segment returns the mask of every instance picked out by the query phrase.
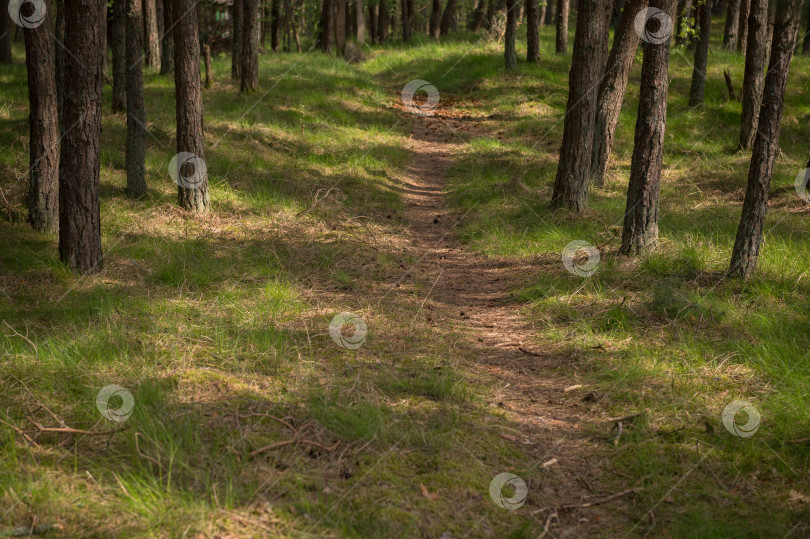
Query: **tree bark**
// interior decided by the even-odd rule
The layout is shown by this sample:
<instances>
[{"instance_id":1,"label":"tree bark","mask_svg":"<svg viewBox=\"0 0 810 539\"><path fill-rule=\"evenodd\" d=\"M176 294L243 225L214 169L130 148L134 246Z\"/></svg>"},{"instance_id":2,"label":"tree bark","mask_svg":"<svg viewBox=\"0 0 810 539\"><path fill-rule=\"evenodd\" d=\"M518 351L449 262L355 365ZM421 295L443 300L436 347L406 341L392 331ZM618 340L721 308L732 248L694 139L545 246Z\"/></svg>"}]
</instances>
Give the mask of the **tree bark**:
<instances>
[{"instance_id":1,"label":"tree bark","mask_svg":"<svg viewBox=\"0 0 810 539\"><path fill-rule=\"evenodd\" d=\"M457 4L457 0L448 0L440 22L440 35L448 35L454 26ZM410 9L409 14L410 16Z\"/></svg>"},{"instance_id":2,"label":"tree bark","mask_svg":"<svg viewBox=\"0 0 810 539\"><path fill-rule=\"evenodd\" d=\"M473 32L477 32L482 26L484 22L486 13L486 0L478 0L469 22L468 29Z\"/></svg>"},{"instance_id":3,"label":"tree bark","mask_svg":"<svg viewBox=\"0 0 810 539\"><path fill-rule=\"evenodd\" d=\"M112 113L122 113L126 111L126 76L127 71L126 48L126 27L127 21L126 8L127 0L115 0L114 5L113 20L111 28L111 41L113 56L113 70Z\"/></svg>"},{"instance_id":4,"label":"tree bark","mask_svg":"<svg viewBox=\"0 0 810 539\"><path fill-rule=\"evenodd\" d=\"M258 90L258 28L259 0L243 0L242 47L241 86L241 93L252 93ZM276 44L276 51L278 46L278 35L275 36Z\"/></svg>"},{"instance_id":5,"label":"tree bark","mask_svg":"<svg viewBox=\"0 0 810 539\"><path fill-rule=\"evenodd\" d=\"M507 14L506 26L504 38L505 48L504 56L505 58L505 68L508 70L515 70L517 67L517 62L515 46L517 23L517 10L518 0L506 0Z\"/></svg>"},{"instance_id":6,"label":"tree bark","mask_svg":"<svg viewBox=\"0 0 810 539\"><path fill-rule=\"evenodd\" d=\"M163 25L164 29L161 35L161 60L160 75L167 74L174 72L173 30L172 27L173 21L171 3L174 0L161 0L163 3Z\"/></svg>"},{"instance_id":7,"label":"tree bark","mask_svg":"<svg viewBox=\"0 0 810 539\"><path fill-rule=\"evenodd\" d=\"M343 56L345 51L346 33L346 24L347 0L335 0L336 4L334 30L336 51L338 55Z\"/></svg>"},{"instance_id":8,"label":"tree bark","mask_svg":"<svg viewBox=\"0 0 810 539\"><path fill-rule=\"evenodd\" d=\"M548 5L549 0L539 0L539 6L538 25L541 27L545 25L546 13L547 13Z\"/></svg>"},{"instance_id":9,"label":"tree bark","mask_svg":"<svg viewBox=\"0 0 810 539\"><path fill-rule=\"evenodd\" d=\"M105 37L101 32L105 6L104 0L65 0L64 20L65 24L65 67L64 118L67 126L61 141L59 189L59 245L60 259L71 268L81 273L96 272L102 268L99 187L104 45Z\"/></svg>"},{"instance_id":10,"label":"tree bark","mask_svg":"<svg viewBox=\"0 0 810 539\"><path fill-rule=\"evenodd\" d=\"M746 54L745 70L742 94L742 103L741 126L739 145L740 149L749 149L753 145L758 123L765 77L765 69L767 62L767 47L765 42L768 34L768 0L752 0L751 3L748 23L749 33L749 38Z\"/></svg>"},{"instance_id":11,"label":"tree bark","mask_svg":"<svg viewBox=\"0 0 810 539\"><path fill-rule=\"evenodd\" d=\"M55 55L56 86L57 94L58 121L61 137L64 132L64 103L65 81L65 52L63 46L55 46ZM65 0L55 0L56 8L55 39L60 43L65 43L65 19L64 15L65 5Z\"/></svg>"},{"instance_id":12,"label":"tree bark","mask_svg":"<svg viewBox=\"0 0 810 539\"><path fill-rule=\"evenodd\" d=\"M131 198L138 198L144 195L147 190L145 175L146 123L142 70L142 59L143 55L142 38L143 19L142 0L127 0L126 43L126 69L127 143L126 148L127 196Z\"/></svg>"},{"instance_id":13,"label":"tree bark","mask_svg":"<svg viewBox=\"0 0 810 539\"><path fill-rule=\"evenodd\" d=\"M355 37L357 44L361 46L365 44L366 40L366 29L365 12L363 6L363 0L355 0L356 33Z\"/></svg>"},{"instance_id":14,"label":"tree bark","mask_svg":"<svg viewBox=\"0 0 810 539\"><path fill-rule=\"evenodd\" d=\"M231 77L235 80L240 80L241 76L242 54L242 31L244 4L245 0L233 0L232 13L232 20L231 43L232 54ZM170 0L173 2L176 0Z\"/></svg>"},{"instance_id":15,"label":"tree bark","mask_svg":"<svg viewBox=\"0 0 810 539\"><path fill-rule=\"evenodd\" d=\"M680 0L676 20L676 39L675 41L677 46L683 46L688 44L691 40L682 35L686 21L692 18L693 10L693 0Z\"/></svg>"},{"instance_id":16,"label":"tree bark","mask_svg":"<svg viewBox=\"0 0 810 539\"><path fill-rule=\"evenodd\" d=\"M697 26L699 30L699 40L695 51L693 72L691 84L689 104L693 107L703 105L705 88L708 57L708 51L710 42L711 24L711 11L710 6L704 3L697 7Z\"/></svg>"},{"instance_id":17,"label":"tree bark","mask_svg":"<svg viewBox=\"0 0 810 539\"><path fill-rule=\"evenodd\" d=\"M578 10L572 65L569 77L569 93L565 119L563 139L552 200L552 207L559 208L563 207L578 212L585 210L589 184L599 82L605 70L608 48L610 10L612 6L611 0L580 0Z\"/></svg>"},{"instance_id":18,"label":"tree bark","mask_svg":"<svg viewBox=\"0 0 810 539\"><path fill-rule=\"evenodd\" d=\"M143 0L143 20L145 36L144 46L146 57L146 65L151 68L160 69L160 49L157 19L156 0Z\"/></svg>"},{"instance_id":19,"label":"tree bark","mask_svg":"<svg viewBox=\"0 0 810 539\"><path fill-rule=\"evenodd\" d=\"M556 8L557 2L554 0L546 0L547 7L545 15L544 26L550 26L554 24L556 13Z\"/></svg>"},{"instance_id":20,"label":"tree bark","mask_svg":"<svg viewBox=\"0 0 810 539\"><path fill-rule=\"evenodd\" d=\"M667 110L669 46L668 41L662 44L644 43L644 55L638 113L635 134L635 139L620 252L626 255L635 255L643 253L656 246L658 241L659 195ZM672 16L674 12L672 0L651 0L650 5Z\"/></svg>"},{"instance_id":21,"label":"tree bark","mask_svg":"<svg viewBox=\"0 0 810 539\"><path fill-rule=\"evenodd\" d=\"M279 52L279 47L280 11L279 0L272 0L271 9L271 48L273 52Z\"/></svg>"},{"instance_id":22,"label":"tree bark","mask_svg":"<svg viewBox=\"0 0 810 539\"><path fill-rule=\"evenodd\" d=\"M13 60L12 49L12 33L16 25L10 18L8 10L9 0L0 0L0 63L11 64Z\"/></svg>"},{"instance_id":23,"label":"tree bark","mask_svg":"<svg viewBox=\"0 0 810 539\"><path fill-rule=\"evenodd\" d=\"M177 154L185 153L192 154L204 162L205 157L200 62L200 52L198 28L194 11L195 0L173 0L174 36L174 52L176 99ZM174 171L178 178L178 204L192 213L201 214L207 212L210 205L207 168L195 166L193 171L180 170Z\"/></svg>"},{"instance_id":24,"label":"tree bark","mask_svg":"<svg viewBox=\"0 0 810 539\"><path fill-rule=\"evenodd\" d=\"M59 130L54 55L54 43L51 33L50 17L46 17L39 27L24 29L29 101L30 105L29 122L29 135L30 157L29 180L27 195L28 223L36 230L42 232L52 232L57 230L59 221L58 205L59 199Z\"/></svg>"},{"instance_id":25,"label":"tree bark","mask_svg":"<svg viewBox=\"0 0 810 539\"><path fill-rule=\"evenodd\" d=\"M430 36L437 40L440 36L440 25L442 14L442 7L441 0L432 0L432 8L431 13L429 30Z\"/></svg>"},{"instance_id":26,"label":"tree bark","mask_svg":"<svg viewBox=\"0 0 810 539\"><path fill-rule=\"evenodd\" d=\"M369 3L369 28L371 40L372 44L379 44L379 36L378 29L377 25L379 17L379 4L375 3Z\"/></svg>"},{"instance_id":27,"label":"tree bark","mask_svg":"<svg viewBox=\"0 0 810 539\"><path fill-rule=\"evenodd\" d=\"M779 139L785 92L801 14L801 0L777 0L777 6L769 66L766 77L758 130L755 139L742 214L735 241L728 276L748 278L754 273L763 237L764 225L768 207L769 188Z\"/></svg>"},{"instance_id":28,"label":"tree bark","mask_svg":"<svg viewBox=\"0 0 810 539\"><path fill-rule=\"evenodd\" d=\"M636 15L648 5L648 0L627 0L617 29L605 72L605 76L600 85L597 101L597 110L594 130L593 155L591 170L591 182L598 186L604 185L609 156L612 150L614 137L631 69L634 61L640 38L634 27Z\"/></svg>"},{"instance_id":29,"label":"tree bark","mask_svg":"<svg viewBox=\"0 0 810 539\"><path fill-rule=\"evenodd\" d=\"M409 42L411 38L410 14L408 10L409 6L408 0L400 0L401 8L401 14L402 38L404 42ZM339 3L342 0L338 0Z\"/></svg>"},{"instance_id":30,"label":"tree bark","mask_svg":"<svg viewBox=\"0 0 810 539\"><path fill-rule=\"evenodd\" d=\"M569 13L569 4L570 0L557 0L556 39L556 53L561 54L567 54L568 25Z\"/></svg>"},{"instance_id":31,"label":"tree bark","mask_svg":"<svg viewBox=\"0 0 810 539\"><path fill-rule=\"evenodd\" d=\"M724 38L723 42L726 49L731 50L735 50L737 46L737 42L739 25L739 20L741 5L741 0L728 0L726 22L724 32Z\"/></svg>"},{"instance_id":32,"label":"tree bark","mask_svg":"<svg viewBox=\"0 0 810 539\"><path fill-rule=\"evenodd\" d=\"M537 62L539 59L539 51L540 47L539 36L539 29L541 17L538 8L538 0L527 0L525 5L527 25L527 62Z\"/></svg>"},{"instance_id":33,"label":"tree bark","mask_svg":"<svg viewBox=\"0 0 810 539\"><path fill-rule=\"evenodd\" d=\"M737 48L738 52L745 54L747 49L748 31L748 19L750 12L750 8L751 0L741 0L739 14Z\"/></svg>"},{"instance_id":34,"label":"tree bark","mask_svg":"<svg viewBox=\"0 0 810 539\"><path fill-rule=\"evenodd\" d=\"M806 22L805 33L803 41L802 54L806 56L810 54L810 6L809 4L807 13Z\"/></svg>"},{"instance_id":35,"label":"tree bark","mask_svg":"<svg viewBox=\"0 0 810 539\"><path fill-rule=\"evenodd\" d=\"M205 77L205 88L211 88L213 83L213 73L211 65L211 59L210 46L207 42L202 47L204 57Z\"/></svg>"},{"instance_id":36,"label":"tree bark","mask_svg":"<svg viewBox=\"0 0 810 539\"><path fill-rule=\"evenodd\" d=\"M379 5L378 34L378 42L383 43L387 41L388 35L389 15L386 0L380 0Z\"/></svg>"}]
</instances>

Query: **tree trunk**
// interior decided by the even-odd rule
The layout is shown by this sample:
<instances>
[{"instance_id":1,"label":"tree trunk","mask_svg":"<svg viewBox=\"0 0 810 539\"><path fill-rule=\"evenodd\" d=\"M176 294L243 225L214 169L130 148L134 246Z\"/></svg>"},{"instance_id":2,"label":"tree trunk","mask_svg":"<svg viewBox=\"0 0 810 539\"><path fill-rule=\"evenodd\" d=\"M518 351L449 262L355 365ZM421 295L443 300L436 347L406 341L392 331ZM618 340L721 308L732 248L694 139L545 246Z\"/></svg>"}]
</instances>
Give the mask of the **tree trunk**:
<instances>
[{"instance_id":1,"label":"tree trunk","mask_svg":"<svg viewBox=\"0 0 810 539\"><path fill-rule=\"evenodd\" d=\"M517 23L517 10L518 0L506 0L507 12L506 28L504 37L505 49L504 58L505 56L505 68L508 70L513 70L517 68L517 62L515 46Z\"/></svg>"},{"instance_id":2,"label":"tree trunk","mask_svg":"<svg viewBox=\"0 0 810 539\"><path fill-rule=\"evenodd\" d=\"M402 38L404 42L409 42L411 38L410 13L408 12L409 6L408 0L400 0L401 6L401 14ZM339 2L342 0L338 0Z\"/></svg>"},{"instance_id":3,"label":"tree trunk","mask_svg":"<svg viewBox=\"0 0 810 539\"><path fill-rule=\"evenodd\" d=\"M30 155L29 181L27 194L28 222L36 230L42 232L52 232L57 230L59 221L58 205L59 199L59 133L54 54L54 41L52 37L50 17L45 17L41 25L24 30L30 111L29 115Z\"/></svg>"},{"instance_id":4,"label":"tree trunk","mask_svg":"<svg viewBox=\"0 0 810 539\"><path fill-rule=\"evenodd\" d=\"M211 65L211 60L210 45L206 42L202 47L204 59L205 75L205 88L211 88L213 83L213 73Z\"/></svg>"},{"instance_id":5,"label":"tree trunk","mask_svg":"<svg viewBox=\"0 0 810 539\"><path fill-rule=\"evenodd\" d=\"M703 105L705 88L708 57L708 51L710 42L711 24L711 11L710 6L704 3L697 7L697 26L699 30L699 40L695 51L693 72L691 84L689 104L693 107Z\"/></svg>"},{"instance_id":6,"label":"tree trunk","mask_svg":"<svg viewBox=\"0 0 810 539\"><path fill-rule=\"evenodd\" d=\"M111 41L113 56L113 70L112 113L122 113L126 111L126 75L127 71L126 48L126 26L127 22L126 9L127 0L115 0L114 4L113 21L111 27Z\"/></svg>"},{"instance_id":7,"label":"tree trunk","mask_svg":"<svg viewBox=\"0 0 810 539\"><path fill-rule=\"evenodd\" d=\"M737 46L737 42L739 25L739 21L741 6L741 0L728 0L727 7L727 15L724 33L724 46L729 50L735 50Z\"/></svg>"},{"instance_id":8,"label":"tree trunk","mask_svg":"<svg viewBox=\"0 0 810 539\"><path fill-rule=\"evenodd\" d=\"M682 35L686 25L686 21L691 19L693 14L693 0L680 0L676 20L676 46L681 46L688 45L691 40Z\"/></svg>"},{"instance_id":9,"label":"tree trunk","mask_svg":"<svg viewBox=\"0 0 810 539\"><path fill-rule=\"evenodd\" d=\"M270 19L268 17L268 5L271 0L260 0L260 45L262 49L266 49L266 39L268 31L269 23Z\"/></svg>"},{"instance_id":10,"label":"tree trunk","mask_svg":"<svg viewBox=\"0 0 810 539\"><path fill-rule=\"evenodd\" d=\"M242 93L252 93L258 90L258 28L259 0L243 0L242 46L241 89ZM276 40L274 51L277 51L278 43L278 36L276 30L275 37L271 35L271 45L274 38Z\"/></svg>"},{"instance_id":11,"label":"tree trunk","mask_svg":"<svg viewBox=\"0 0 810 539\"><path fill-rule=\"evenodd\" d=\"M810 55L810 5L808 8L808 12L806 20L806 31L804 36L803 43L802 52L804 56Z\"/></svg>"},{"instance_id":12,"label":"tree trunk","mask_svg":"<svg viewBox=\"0 0 810 539\"><path fill-rule=\"evenodd\" d=\"M160 69L160 49L157 19L156 0L143 0L143 20L145 36L144 44L146 57L146 65L151 68Z\"/></svg>"},{"instance_id":13,"label":"tree trunk","mask_svg":"<svg viewBox=\"0 0 810 539\"><path fill-rule=\"evenodd\" d=\"M64 132L64 103L65 81L65 52L63 46L55 46L55 55L56 86L57 94L58 121L61 137ZM55 36L57 43L65 44L65 27L64 6L65 0L55 0L56 6L56 13Z\"/></svg>"},{"instance_id":14,"label":"tree trunk","mask_svg":"<svg viewBox=\"0 0 810 539\"><path fill-rule=\"evenodd\" d=\"M232 13L232 23L231 42L232 56L231 77L235 80L240 80L241 76L242 54L242 31L244 4L244 0L233 0ZM176 0L170 0L173 2Z\"/></svg>"},{"instance_id":15,"label":"tree trunk","mask_svg":"<svg viewBox=\"0 0 810 539\"><path fill-rule=\"evenodd\" d=\"M442 14L442 7L441 0L432 0L432 7L430 21L429 32L431 37L438 39L440 35L440 25Z\"/></svg>"},{"instance_id":16,"label":"tree trunk","mask_svg":"<svg viewBox=\"0 0 810 539\"><path fill-rule=\"evenodd\" d=\"M59 189L59 245L60 259L71 268L81 273L96 272L102 268L99 187L104 45L105 39L101 32L106 3L102 0L65 0L64 12L65 34L64 45L66 49L65 64L64 118L67 126L61 141Z\"/></svg>"},{"instance_id":17,"label":"tree trunk","mask_svg":"<svg viewBox=\"0 0 810 539\"><path fill-rule=\"evenodd\" d=\"M379 7L378 32L379 33L378 40L379 43L383 43L387 41L388 33L389 17L388 8L385 0L380 0Z\"/></svg>"},{"instance_id":18,"label":"tree trunk","mask_svg":"<svg viewBox=\"0 0 810 539\"><path fill-rule=\"evenodd\" d=\"M355 0L355 10L356 30L355 37L357 44L361 46L365 44L366 40L366 27L365 14L363 6L363 0Z\"/></svg>"},{"instance_id":19,"label":"tree trunk","mask_svg":"<svg viewBox=\"0 0 810 539\"><path fill-rule=\"evenodd\" d=\"M570 0L557 0L556 45L556 52L559 54L566 54L567 52L568 24L569 14L569 4ZM580 20L578 14L578 20Z\"/></svg>"},{"instance_id":20,"label":"tree trunk","mask_svg":"<svg viewBox=\"0 0 810 539\"><path fill-rule=\"evenodd\" d=\"M768 34L768 0L752 0L751 3L748 23L749 33L749 38L746 54L745 70L742 94L741 130L739 143L740 149L749 149L753 145L758 123L765 77L765 69L767 62L767 47L765 42Z\"/></svg>"},{"instance_id":21,"label":"tree trunk","mask_svg":"<svg viewBox=\"0 0 810 539\"><path fill-rule=\"evenodd\" d=\"M127 141L126 148L127 196L131 198L138 198L144 195L147 190L145 175L146 123L142 70L143 49L142 44L142 31L143 25L142 0L127 0L126 41L126 71Z\"/></svg>"},{"instance_id":22,"label":"tree trunk","mask_svg":"<svg viewBox=\"0 0 810 539\"><path fill-rule=\"evenodd\" d=\"M345 51L346 33L346 22L347 0L335 0L336 4L334 28L334 35L337 55L343 56Z\"/></svg>"},{"instance_id":23,"label":"tree trunk","mask_svg":"<svg viewBox=\"0 0 810 539\"><path fill-rule=\"evenodd\" d=\"M369 28L371 40L372 44L379 44L379 35L377 23L379 18L379 5L375 3L369 3Z\"/></svg>"},{"instance_id":24,"label":"tree trunk","mask_svg":"<svg viewBox=\"0 0 810 539\"><path fill-rule=\"evenodd\" d=\"M626 255L639 255L658 244L659 195L667 110L669 45L668 41L661 44L645 42L639 105L635 134L635 139L620 252ZM674 12L672 0L651 0L650 5L672 16Z\"/></svg>"},{"instance_id":25,"label":"tree trunk","mask_svg":"<svg viewBox=\"0 0 810 539\"><path fill-rule=\"evenodd\" d=\"M751 0L741 0L739 13L737 51L745 54L747 49L748 31L748 19L750 12L750 8Z\"/></svg>"},{"instance_id":26,"label":"tree trunk","mask_svg":"<svg viewBox=\"0 0 810 539\"><path fill-rule=\"evenodd\" d=\"M545 25L545 20L548 7L548 2L551 0L539 0L539 6L538 25L541 27Z\"/></svg>"},{"instance_id":27,"label":"tree trunk","mask_svg":"<svg viewBox=\"0 0 810 539\"><path fill-rule=\"evenodd\" d=\"M604 73L608 51L609 23L612 0L580 0L578 10L572 65L569 77L569 92L562 144L552 200L552 206L556 208L564 207L580 213L585 209L589 184L598 93L598 85Z\"/></svg>"},{"instance_id":28,"label":"tree trunk","mask_svg":"<svg viewBox=\"0 0 810 539\"><path fill-rule=\"evenodd\" d=\"M454 25L456 12L457 0L448 0L440 23L440 35L448 35ZM409 9L409 15L411 14Z\"/></svg>"},{"instance_id":29,"label":"tree trunk","mask_svg":"<svg viewBox=\"0 0 810 539\"><path fill-rule=\"evenodd\" d=\"M167 74L174 72L173 32L172 27L173 21L171 3L174 0L161 0L163 3L163 22L164 30L161 36L161 62L160 75Z\"/></svg>"},{"instance_id":30,"label":"tree trunk","mask_svg":"<svg viewBox=\"0 0 810 539\"><path fill-rule=\"evenodd\" d=\"M279 52L280 11L279 0L272 0L271 9L271 48L273 52Z\"/></svg>"},{"instance_id":31,"label":"tree trunk","mask_svg":"<svg viewBox=\"0 0 810 539\"><path fill-rule=\"evenodd\" d=\"M475 8L472 14L468 28L471 32L476 32L480 29L484 22L486 13L486 0L478 0Z\"/></svg>"},{"instance_id":32,"label":"tree trunk","mask_svg":"<svg viewBox=\"0 0 810 539\"><path fill-rule=\"evenodd\" d=\"M608 162L628 80L640 39L634 27L636 15L648 5L648 0L628 0L625 4L607 64L605 76L600 85L597 102L597 112L594 131L593 154L591 173L591 180L594 185L600 186L604 185Z\"/></svg>"},{"instance_id":33,"label":"tree trunk","mask_svg":"<svg viewBox=\"0 0 810 539\"><path fill-rule=\"evenodd\" d=\"M546 0L547 7L546 12L544 23L545 26L550 26L555 24L556 16L556 8L557 2L554 0Z\"/></svg>"},{"instance_id":34,"label":"tree trunk","mask_svg":"<svg viewBox=\"0 0 810 539\"><path fill-rule=\"evenodd\" d=\"M186 210L198 214L207 212L210 205L207 170L204 163L205 156L200 65L200 51L198 29L194 12L195 0L173 0L174 31L174 52L176 99L177 151L177 169L172 171L178 185L178 203Z\"/></svg>"},{"instance_id":35,"label":"tree trunk","mask_svg":"<svg viewBox=\"0 0 810 539\"><path fill-rule=\"evenodd\" d=\"M526 0L525 8L526 12L527 28L527 62L537 62L539 59L539 50L540 46L539 37L540 14L538 10L538 0Z\"/></svg>"},{"instance_id":36,"label":"tree trunk","mask_svg":"<svg viewBox=\"0 0 810 539\"><path fill-rule=\"evenodd\" d=\"M769 66L765 82L763 102L753 150L741 220L738 228L729 270L729 276L747 278L753 275L763 237L764 225L768 207L769 187L778 145L785 92L801 14L801 0L776 0L777 6Z\"/></svg>"},{"instance_id":37,"label":"tree trunk","mask_svg":"<svg viewBox=\"0 0 810 539\"><path fill-rule=\"evenodd\" d=\"M15 28L15 24L10 18L8 9L9 5L9 0L0 0L0 63L11 64L13 59L12 52L12 32Z\"/></svg>"}]
</instances>

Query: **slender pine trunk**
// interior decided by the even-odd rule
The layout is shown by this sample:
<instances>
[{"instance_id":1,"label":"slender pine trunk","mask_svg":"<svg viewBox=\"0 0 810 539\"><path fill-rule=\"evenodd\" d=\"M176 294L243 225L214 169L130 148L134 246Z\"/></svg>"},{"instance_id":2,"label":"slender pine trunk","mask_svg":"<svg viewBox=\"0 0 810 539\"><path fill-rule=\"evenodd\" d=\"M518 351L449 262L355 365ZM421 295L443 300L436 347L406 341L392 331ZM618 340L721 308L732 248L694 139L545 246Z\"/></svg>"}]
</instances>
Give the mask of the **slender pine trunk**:
<instances>
[{"instance_id":1,"label":"slender pine trunk","mask_svg":"<svg viewBox=\"0 0 810 539\"><path fill-rule=\"evenodd\" d=\"M765 42L768 34L768 0L752 0L748 19L749 37L746 54L745 71L742 92L742 103L741 126L739 145L740 149L748 149L752 147L755 138L759 117L763 91L768 48Z\"/></svg>"},{"instance_id":2,"label":"slender pine trunk","mask_svg":"<svg viewBox=\"0 0 810 539\"><path fill-rule=\"evenodd\" d=\"M568 29L569 9L570 0L558 0L557 4L556 35L556 53L561 54L567 54Z\"/></svg>"},{"instance_id":3,"label":"slender pine trunk","mask_svg":"<svg viewBox=\"0 0 810 539\"><path fill-rule=\"evenodd\" d=\"M131 198L138 198L144 195L147 190L145 174L146 124L142 70L143 47L142 42L143 8L142 0L127 0L126 41L126 91L127 121L126 167L127 177L126 188L127 196Z\"/></svg>"},{"instance_id":4,"label":"slender pine trunk","mask_svg":"<svg viewBox=\"0 0 810 539\"><path fill-rule=\"evenodd\" d=\"M711 9L709 3L704 3L697 7L697 25L699 32L699 40L695 51L693 72L691 84L689 104L693 107L703 105L706 80L706 74L708 59L708 51L710 42L711 24Z\"/></svg>"},{"instance_id":5,"label":"slender pine trunk","mask_svg":"<svg viewBox=\"0 0 810 539\"><path fill-rule=\"evenodd\" d=\"M538 0L525 0L525 6L527 25L527 62L537 62L539 59L540 44L539 39L539 28L541 19L538 7Z\"/></svg>"}]
</instances>

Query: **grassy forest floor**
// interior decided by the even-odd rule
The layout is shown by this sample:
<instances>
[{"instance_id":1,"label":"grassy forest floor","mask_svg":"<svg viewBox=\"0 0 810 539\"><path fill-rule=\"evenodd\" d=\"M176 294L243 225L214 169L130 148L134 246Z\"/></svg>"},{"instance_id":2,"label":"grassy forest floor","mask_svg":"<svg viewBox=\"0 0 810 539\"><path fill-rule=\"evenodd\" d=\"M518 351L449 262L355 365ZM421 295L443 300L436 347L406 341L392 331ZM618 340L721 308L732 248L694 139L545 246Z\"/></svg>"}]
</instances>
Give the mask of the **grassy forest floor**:
<instances>
[{"instance_id":1,"label":"grassy forest floor","mask_svg":"<svg viewBox=\"0 0 810 539\"><path fill-rule=\"evenodd\" d=\"M810 531L809 442L810 208L793 191L793 181L806 164L810 59L798 57L792 69L766 234L756 278L746 283L724 279L743 198L749 153L736 151L740 104L725 99L724 67L740 86L743 57L712 47L705 107L689 109L690 52L673 49L661 206L661 247L651 256L631 260L617 255L638 99L639 61L634 68L606 188L592 189L589 208L582 216L548 210L567 101L568 57L554 56L552 29L543 28L541 63L505 74L501 46L472 36L371 49L369 62L354 66L316 53L261 55L259 95L239 96L226 56L214 57L215 84L204 92L207 167L211 184L212 213L193 219L178 208L167 164L175 153L173 78L145 75L148 197L134 202L124 197L125 116L109 114L109 87L105 88L101 181L104 271L76 277L58 262L55 236L35 234L23 223L22 202L27 166L27 95L21 47L15 49L17 66L1 73L0 115L2 211L0 265L0 533L17 525L57 524L66 536L317 536L536 537L547 527L550 536L806 536ZM136 404L124 430L105 436L45 433L31 446L18 433L28 420L96 431L118 427L100 417L95 401L99 389L111 383L130 389ZM412 116L401 107L399 91L411 79L427 79L441 92L434 118ZM721 410L736 398L751 402L762 414L760 429L750 438L733 437L721 423ZM602 263L590 279L569 275L560 259L563 247L575 239L599 245ZM356 313L368 324L368 337L358 350L340 349L327 334L331 318L342 310ZM489 498L489 482L502 471L519 475L530 487L524 507L506 512ZM619 433L608 418L638 413Z\"/></svg>"}]
</instances>

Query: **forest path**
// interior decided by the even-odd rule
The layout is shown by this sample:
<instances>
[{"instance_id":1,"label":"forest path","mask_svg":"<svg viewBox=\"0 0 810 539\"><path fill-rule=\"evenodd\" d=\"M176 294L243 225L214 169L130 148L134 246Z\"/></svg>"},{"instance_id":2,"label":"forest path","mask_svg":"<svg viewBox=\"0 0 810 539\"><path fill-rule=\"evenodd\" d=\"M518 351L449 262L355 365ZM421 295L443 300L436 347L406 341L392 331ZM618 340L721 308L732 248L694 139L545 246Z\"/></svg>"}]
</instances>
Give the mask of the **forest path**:
<instances>
[{"instance_id":1,"label":"forest path","mask_svg":"<svg viewBox=\"0 0 810 539\"><path fill-rule=\"evenodd\" d=\"M503 412L516 430L500 434L520 451L528 452L535 464L526 480L529 490L526 510L536 512L532 519L556 531L558 526L578 536L622 524L614 521L616 504L626 503L622 498L584 509L563 507L597 501L612 494L600 480L604 475L597 464L598 444L591 429L583 428L595 418L587 419L589 403L599 397L584 389L571 387L578 385L577 379L559 372L576 366L578 359L567 353L542 350L536 342L537 330L521 311L523 306L511 299L511 293L544 269L540 261L488 257L463 247L455 235L464 215L451 215L446 201L447 171L464 150L465 140L457 134L480 131L474 119L453 116L438 108L436 116L416 117L407 145L412 157L404 175L398 178L404 190L408 236L416 262L408 271L423 290L429 290L425 308L434 309L435 324L444 324L466 336L464 345L471 361L461 368L487 385L497 387L490 406ZM520 475L520 470L494 470L494 475L506 471ZM474 455L484 461L492 461L489 455ZM611 427L602 425L606 437ZM541 477L539 485L531 479Z\"/></svg>"}]
</instances>

